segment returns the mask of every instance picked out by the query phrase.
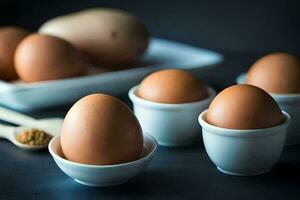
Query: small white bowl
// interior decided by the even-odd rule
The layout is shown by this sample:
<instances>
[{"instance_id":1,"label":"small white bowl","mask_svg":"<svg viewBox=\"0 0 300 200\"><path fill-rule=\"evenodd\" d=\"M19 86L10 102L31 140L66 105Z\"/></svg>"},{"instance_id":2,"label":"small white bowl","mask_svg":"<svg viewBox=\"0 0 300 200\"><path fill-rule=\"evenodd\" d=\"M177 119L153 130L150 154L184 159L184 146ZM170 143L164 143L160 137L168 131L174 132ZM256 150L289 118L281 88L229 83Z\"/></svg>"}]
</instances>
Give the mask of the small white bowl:
<instances>
[{"instance_id":1,"label":"small white bowl","mask_svg":"<svg viewBox=\"0 0 300 200\"><path fill-rule=\"evenodd\" d=\"M280 94L270 93L270 94L275 100L278 104L282 110L284 110L290 114L292 121L291 120L291 125L289 126L286 140L286 144L289 145L299 144L300 142L300 94ZM244 84L247 77L247 75L248 74L244 73L240 75L239 75L236 81L239 84Z\"/></svg>"},{"instance_id":2,"label":"small white bowl","mask_svg":"<svg viewBox=\"0 0 300 200\"><path fill-rule=\"evenodd\" d=\"M155 137L159 144L163 146L178 146L187 145L193 143L201 133L199 129L197 119L199 114L208 107L209 104L216 93L212 88L208 87L209 97L203 100L195 102L178 104L174 104L160 103L145 100L137 96L135 93L138 87L136 86L129 90L129 96L133 104L134 112L138 119L141 125L143 130Z\"/></svg>"},{"instance_id":3,"label":"small white bowl","mask_svg":"<svg viewBox=\"0 0 300 200\"><path fill-rule=\"evenodd\" d=\"M111 165L95 165L83 164L70 161L62 157L62 155L60 143L59 136L54 137L48 145L49 151L54 159L56 163L63 172L72 178L79 183L84 185L91 186L103 187L116 185L124 183L128 181L133 177L139 174L148 166L154 155L156 151L157 147L157 143L155 139L150 135L144 133L144 145L142 157L138 160L126 163Z\"/></svg>"},{"instance_id":4,"label":"small white bowl","mask_svg":"<svg viewBox=\"0 0 300 200\"><path fill-rule=\"evenodd\" d=\"M202 127L202 132L205 149L210 158L220 171L226 174L241 176L249 176L262 174L270 170L278 160L282 152L286 136L287 128L290 123L290 117L286 112L282 111L284 118L284 122L278 126L262 129L244 130L220 128L212 125L206 122L205 118L207 110L200 114L199 118L199 122Z\"/></svg>"}]
</instances>

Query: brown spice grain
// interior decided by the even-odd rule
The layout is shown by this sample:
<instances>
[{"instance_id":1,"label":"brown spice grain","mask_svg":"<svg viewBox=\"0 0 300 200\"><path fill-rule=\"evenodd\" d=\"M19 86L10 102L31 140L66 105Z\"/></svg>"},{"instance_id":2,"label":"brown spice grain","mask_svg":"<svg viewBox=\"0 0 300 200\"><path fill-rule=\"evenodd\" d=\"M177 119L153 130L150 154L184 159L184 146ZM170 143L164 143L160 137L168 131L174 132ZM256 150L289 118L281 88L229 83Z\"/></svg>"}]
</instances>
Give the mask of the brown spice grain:
<instances>
[{"instance_id":1,"label":"brown spice grain","mask_svg":"<svg viewBox=\"0 0 300 200\"><path fill-rule=\"evenodd\" d=\"M47 145L50 141L52 138L52 136L46 132L42 130L33 128L28 130L27 130L17 136L17 141L23 144L24 144L32 146L38 146Z\"/></svg>"}]
</instances>

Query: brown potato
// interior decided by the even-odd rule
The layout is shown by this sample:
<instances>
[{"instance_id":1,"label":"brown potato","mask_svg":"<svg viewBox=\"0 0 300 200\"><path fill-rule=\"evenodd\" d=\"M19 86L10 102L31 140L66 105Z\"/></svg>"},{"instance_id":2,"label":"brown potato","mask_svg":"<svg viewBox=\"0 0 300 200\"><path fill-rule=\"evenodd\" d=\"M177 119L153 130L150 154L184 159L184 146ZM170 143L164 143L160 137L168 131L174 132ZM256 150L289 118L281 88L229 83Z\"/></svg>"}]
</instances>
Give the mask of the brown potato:
<instances>
[{"instance_id":1,"label":"brown potato","mask_svg":"<svg viewBox=\"0 0 300 200\"><path fill-rule=\"evenodd\" d=\"M99 65L111 66L112 69L120 69L124 65L134 62L143 54L147 47L149 42L149 34L144 24L139 21L136 17L124 11L114 9L102 8L94 8L52 19L43 24L39 30L39 32L60 37L68 41L90 56L92 63Z\"/></svg>"}]
</instances>

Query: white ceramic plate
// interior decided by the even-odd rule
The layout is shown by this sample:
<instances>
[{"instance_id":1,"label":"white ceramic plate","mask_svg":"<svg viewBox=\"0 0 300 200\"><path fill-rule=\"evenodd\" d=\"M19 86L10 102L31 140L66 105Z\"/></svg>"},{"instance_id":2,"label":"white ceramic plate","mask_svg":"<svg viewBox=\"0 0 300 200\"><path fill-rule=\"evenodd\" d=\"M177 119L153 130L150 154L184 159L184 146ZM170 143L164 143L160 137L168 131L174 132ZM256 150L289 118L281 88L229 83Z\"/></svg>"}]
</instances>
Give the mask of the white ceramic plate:
<instances>
[{"instance_id":1,"label":"white ceramic plate","mask_svg":"<svg viewBox=\"0 0 300 200\"><path fill-rule=\"evenodd\" d=\"M247 73L243 73L239 75L236 79L236 83L239 84L244 84L246 80L247 76Z\"/></svg>"},{"instance_id":2,"label":"white ceramic plate","mask_svg":"<svg viewBox=\"0 0 300 200\"><path fill-rule=\"evenodd\" d=\"M153 38L150 43L148 50L140 62L140 67L136 68L81 77L33 83L9 83L0 81L0 104L18 110L24 111L62 105L71 103L86 95L91 93L102 92L117 96L127 93L129 88L137 84L144 77L148 74L159 69L170 68L180 68L192 71L198 72L201 68L215 65L221 62L223 58L220 54L207 50L190 46L183 44L161 39Z\"/></svg>"}]
</instances>

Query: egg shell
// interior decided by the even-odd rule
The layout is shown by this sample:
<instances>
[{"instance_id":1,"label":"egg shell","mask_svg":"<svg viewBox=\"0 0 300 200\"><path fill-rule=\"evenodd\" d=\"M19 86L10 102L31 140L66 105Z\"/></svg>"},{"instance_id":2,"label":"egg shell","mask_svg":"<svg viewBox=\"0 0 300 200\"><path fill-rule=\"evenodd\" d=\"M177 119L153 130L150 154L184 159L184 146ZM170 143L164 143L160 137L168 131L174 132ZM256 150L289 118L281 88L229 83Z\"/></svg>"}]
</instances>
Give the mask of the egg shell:
<instances>
[{"instance_id":1,"label":"egg shell","mask_svg":"<svg viewBox=\"0 0 300 200\"><path fill-rule=\"evenodd\" d=\"M187 103L201 100L208 97L208 92L204 84L196 77L187 71L175 69L169 69L167 70L163 70L155 72L146 77L141 83L137 91L136 95L143 99L155 102L175 104L180 103Z\"/></svg>"},{"instance_id":2,"label":"egg shell","mask_svg":"<svg viewBox=\"0 0 300 200\"><path fill-rule=\"evenodd\" d=\"M261 58L253 64L248 72L247 77L246 83L249 84L254 85L261 88L270 93L288 94L289 93L300 93L300 59L293 55L286 53L272 53Z\"/></svg>"},{"instance_id":3,"label":"egg shell","mask_svg":"<svg viewBox=\"0 0 300 200\"><path fill-rule=\"evenodd\" d=\"M81 53L66 41L56 37L52 36L37 34L31 34L22 41L18 46L15 53L15 65L17 73L22 80L26 82L33 82L49 80L60 79L71 77L78 76L85 74L87 66Z\"/></svg>"},{"instance_id":4,"label":"egg shell","mask_svg":"<svg viewBox=\"0 0 300 200\"><path fill-rule=\"evenodd\" d=\"M11 26L7 26L5 27L1 27L0 30L0 79L2 79L8 81L14 80L18 78L14 65L14 54L17 46L26 36L30 34L30 31L20 27Z\"/></svg>"},{"instance_id":5,"label":"egg shell","mask_svg":"<svg viewBox=\"0 0 300 200\"><path fill-rule=\"evenodd\" d=\"M106 165L123 163L133 161L139 159L142 153L143 145L143 137L141 127L137 119L128 106L116 98L105 94L92 94L81 99L73 105L65 117L62 128L60 138L62 150L65 157L69 160L81 163L99 165Z\"/></svg>"},{"instance_id":6,"label":"egg shell","mask_svg":"<svg viewBox=\"0 0 300 200\"><path fill-rule=\"evenodd\" d=\"M39 32L56 36L63 38L67 40L87 54L90 55L90 60L97 65L106 65L113 69L122 69L122 65L134 62L142 55L148 46L149 40L149 33L145 25L141 22L133 15L127 12L115 9L103 8L93 8L55 18L46 22L40 27Z\"/></svg>"},{"instance_id":7,"label":"egg shell","mask_svg":"<svg viewBox=\"0 0 300 200\"><path fill-rule=\"evenodd\" d=\"M218 127L233 129L256 129L272 127L281 124L283 120L283 116L279 107L275 101L268 93L261 89L257 87L244 84L246 85L236 85L229 87L225 89L216 96L213 100L210 105L206 116L206 120L208 123Z\"/></svg>"}]
</instances>

